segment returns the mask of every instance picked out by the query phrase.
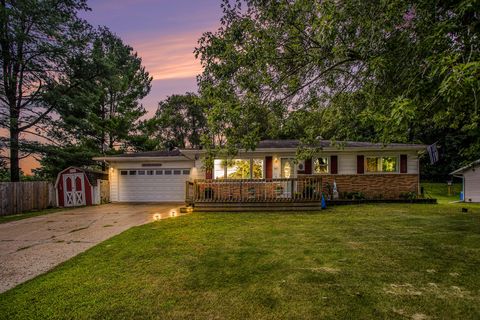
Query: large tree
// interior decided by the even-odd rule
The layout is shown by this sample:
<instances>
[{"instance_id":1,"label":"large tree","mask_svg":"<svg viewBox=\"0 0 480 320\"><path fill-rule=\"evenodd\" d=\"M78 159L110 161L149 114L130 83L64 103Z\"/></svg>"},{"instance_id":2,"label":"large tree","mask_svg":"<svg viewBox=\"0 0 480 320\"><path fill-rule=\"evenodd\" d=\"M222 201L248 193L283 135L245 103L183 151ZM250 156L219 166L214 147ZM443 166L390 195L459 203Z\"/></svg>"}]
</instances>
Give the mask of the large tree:
<instances>
[{"instance_id":1,"label":"large tree","mask_svg":"<svg viewBox=\"0 0 480 320\"><path fill-rule=\"evenodd\" d=\"M296 0L265 0L232 1L224 0L224 14L221 27L214 33L205 33L200 40L196 52L203 64L204 72L199 79L200 92L211 106L207 114L210 137L206 140L213 146L220 146L233 153L238 145L253 149L260 138L293 136L300 137L309 144L319 137L338 139L355 139L433 143L439 138L456 136L458 150L448 150L449 154L469 160L480 151L479 112L478 108L479 74L479 2L474 0L453 1L413 1L395 0L391 1L331 0L322 1ZM444 150L449 148L444 141Z\"/></svg>"},{"instance_id":2,"label":"large tree","mask_svg":"<svg viewBox=\"0 0 480 320\"><path fill-rule=\"evenodd\" d=\"M201 140L201 136L206 133L205 103L196 95L192 93L187 93L183 95L171 95L159 103L155 116L142 123L142 135L137 138L137 149L155 149L174 148L172 147L184 148L189 147L194 148L198 148L202 145Z\"/></svg>"},{"instance_id":3,"label":"large tree","mask_svg":"<svg viewBox=\"0 0 480 320\"><path fill-rule=\"evenodd\" d=\"M19 160L21 156L23 135L27 134L39 136L44 136L45 124L50 120L50 116L59 106L59 97L70 92L78 86L76 79L66 79L66 75L71 71L72 62L87 46L90 35L89 25L77 16L79 11L88 9L85 0L32 0L26 1L0 0L0 65L2 76L0 80L0 128L8 131L9 135L7 141L10 155L9 162L11 181L19 181L20 177Z\"/></svg>"},{"instance_id":4,"label":"large tree","mask_svg":"<svg viewBox=\"0 0 480 320\"><path fill-rule=\"evenodd\" d=\"M58 134L68 136L72 141L91 140L100 153L128 147L130 136L138 130L139 119L147 113L140 101L150 92L152 78L142 65L142 61L132 47L123 43L121 39L106 28L99 28L94 38L91 51L82 59L81 63L77 63L74 72L69 76L73 79L85 77L84 69L93 69L98 71L98 76L92 81L83 83L82 87L66 96L65 105L60 111L62 131L54 130L53 135Z\"/></svg>"},{"instance_id":5,"label":"large tree","mask_svg":"<svg viewBox=\"0 0 480 320\"><path fill-rule=\"evenodd\" d=\"M140 123L140 119L146 112L140 101L150 92L152 78L143 66L141 58L127 45L118 37L105 28L100 28L94 35L90 50L77 60L74 67L68 77L73 80L85 79L82 84L72 91L62 96L62 107L58 109L58 118L55 125L47 134L52 141L62 141L57 145L51 144L37 147L36 151L43 155L41 162L43 168L36 172L46 177L51 177L66 166L74 164L78 166L89 166L94 164L91 157L106 154L118 153L134 146L135 140ZM96 77L87 82L91 71L84 70L95 70Z\"/></svg>"}]
</instances>

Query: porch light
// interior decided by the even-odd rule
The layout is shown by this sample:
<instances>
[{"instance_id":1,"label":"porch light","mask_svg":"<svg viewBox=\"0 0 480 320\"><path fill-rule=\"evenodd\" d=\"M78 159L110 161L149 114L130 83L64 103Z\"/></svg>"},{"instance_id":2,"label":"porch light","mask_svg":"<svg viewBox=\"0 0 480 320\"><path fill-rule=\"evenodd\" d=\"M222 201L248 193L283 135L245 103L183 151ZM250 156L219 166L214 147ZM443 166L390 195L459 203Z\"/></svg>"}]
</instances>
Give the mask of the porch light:
<instances>
[{"instance_id":1,"label":"porch light","mask_svg":"<svg viewBox=\"0 0 480 320\"><path fill-rule=\"evenodd\" d=\"M154 221L158 221L161 220L161 214L159 213L155 213L153 217Z\"/></svg>"}]
</instances>

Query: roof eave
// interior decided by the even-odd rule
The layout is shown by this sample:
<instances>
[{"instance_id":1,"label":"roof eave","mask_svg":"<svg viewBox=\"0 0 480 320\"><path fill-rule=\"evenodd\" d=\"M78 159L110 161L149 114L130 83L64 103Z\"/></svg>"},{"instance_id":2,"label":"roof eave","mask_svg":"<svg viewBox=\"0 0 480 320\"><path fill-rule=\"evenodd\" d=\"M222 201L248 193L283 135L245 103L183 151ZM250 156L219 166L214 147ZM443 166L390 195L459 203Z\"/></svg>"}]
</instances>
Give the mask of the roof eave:
<instances>
[{"instance_id":1,"label":"roof eave","mask_svg":"<svg viewBox=\"0 0 480 320\"><path fill-rule=\"evenodd\" d=\"M152 161L172 161L191 160L183 156L157 156L155 157L152 156L148 157L94 157L93 160L96 161L117 162L134 162L143 161L147 162Z\"/></svg>"}]
</instances>

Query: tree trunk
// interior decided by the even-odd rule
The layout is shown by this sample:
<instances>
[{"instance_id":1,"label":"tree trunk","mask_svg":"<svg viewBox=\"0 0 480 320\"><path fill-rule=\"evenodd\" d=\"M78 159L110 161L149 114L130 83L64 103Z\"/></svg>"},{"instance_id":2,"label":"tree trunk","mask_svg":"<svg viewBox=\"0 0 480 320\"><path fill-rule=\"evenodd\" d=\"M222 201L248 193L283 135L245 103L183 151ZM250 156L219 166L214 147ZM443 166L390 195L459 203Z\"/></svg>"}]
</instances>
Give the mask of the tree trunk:
<instances>
[{"instance_id":1,"label":"tree trunk","mask_svg":"<svg viewBox=\"0 0 480 320\"><path fill-rule=\"evenodd\" d=\"M10 128L10 181L15 182L16 182L20 181L20 177L19 156L19 131L14 128Z\"/></svg>"}]
</instances>

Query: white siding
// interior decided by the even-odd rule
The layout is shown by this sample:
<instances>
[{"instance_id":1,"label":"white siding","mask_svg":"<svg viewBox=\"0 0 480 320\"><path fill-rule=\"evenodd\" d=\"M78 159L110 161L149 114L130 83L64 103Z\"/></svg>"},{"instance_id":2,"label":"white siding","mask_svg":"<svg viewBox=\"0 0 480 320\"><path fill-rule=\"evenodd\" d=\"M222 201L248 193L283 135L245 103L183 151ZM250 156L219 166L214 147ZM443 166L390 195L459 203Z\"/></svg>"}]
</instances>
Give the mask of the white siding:
<instances>
[{"instance_id":1,"label":"white siding","mask_svg":"<svg viewBox=\"0 0 480 320\"><path fill-rule=\"evenodd\" d=\"M398 156L398 174L400 169L400 154L407 154L407 173L412 174L419 174L418 159L416 151L387 151L383 150L373 151L361 151L357 152L340 150L337 152L325 152L318 155L324 157L329 157L333 155L338 155L338 174L357 174L357 155L372 156ZM273 156L273 163L272 168L273 178L281 178L280 168L281 158L296 158L296 152L286 153L276 153L273 149L271 153L244 153L237 156L239 158L263 158L267 156ZM205 173L202 168L203 164L202 160L197 160L196 163L199 178L205 178Z\"/></svg>"},{"instance_id":2,"label":"white siding","mask_svg":"<svg viewBox=\"0 0 480 320\"><path fill-rule=\"evenodd\" d=\"M356 174L357 172L357 154L350 154L346 153L344 154L338 154L338 174Z\"/></svg>"},{"instance_id":3,"label":"white siding","mask_svg":"<svg viewBox=\"0 0 480 320\"><path fill-rule=\"evenodd\" d=\"M419 172L418 163L418 156L415 154L407 154L407 173L417 174Z\"/></svg>"},{"instance_id":4,"label":"white siding","mask_svg":"<svg viewBox=\"0 0 480 320\"><path fill-rule=\"evenodd\" d=\"M475 171L471 170L466 171L464 174L464 191L465 193L464 198L466 202L480 202L480 168L477 168Z\"/></svg>"}]
</instances>

